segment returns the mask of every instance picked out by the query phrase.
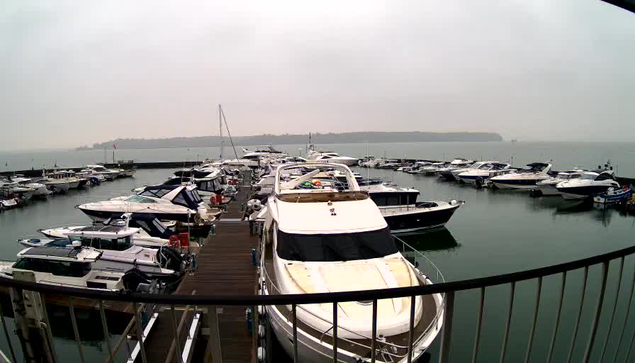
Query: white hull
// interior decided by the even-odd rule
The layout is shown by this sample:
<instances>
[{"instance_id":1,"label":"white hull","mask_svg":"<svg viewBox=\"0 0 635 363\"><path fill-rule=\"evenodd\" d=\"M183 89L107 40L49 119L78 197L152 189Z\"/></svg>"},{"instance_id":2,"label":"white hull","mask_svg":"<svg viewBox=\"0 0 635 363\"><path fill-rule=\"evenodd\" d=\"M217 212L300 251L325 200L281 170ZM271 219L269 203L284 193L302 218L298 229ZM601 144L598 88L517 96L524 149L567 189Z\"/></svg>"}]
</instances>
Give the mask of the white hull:
<instances>
[{"instance_id":1,"label":"white hull","mask_svg":"<svg viewBox=\"0 0 635 363\"><path fill-rule=\"evenodd\" d=\"M499 183L495 181L491 181L493 185L500 189L504 189L513 190L513 189L520 190L533 190L537 189L537 187L534 183L534 185L512 185L504 183Z\"/></svg>"},{"instance_id":2,"label":"white hull","mask_svg":"<svg viewBox=\"0 0 635 363\"><path fill-rule=\"evenodd\" d=\"M321 160L310 160L307 162L312 163L334 163L341 164L349 166L354 166L358 164L358 159L352 159L342 158L344 159L336 158L329 158L331 159Z\"/></svg>"}]
</instances>

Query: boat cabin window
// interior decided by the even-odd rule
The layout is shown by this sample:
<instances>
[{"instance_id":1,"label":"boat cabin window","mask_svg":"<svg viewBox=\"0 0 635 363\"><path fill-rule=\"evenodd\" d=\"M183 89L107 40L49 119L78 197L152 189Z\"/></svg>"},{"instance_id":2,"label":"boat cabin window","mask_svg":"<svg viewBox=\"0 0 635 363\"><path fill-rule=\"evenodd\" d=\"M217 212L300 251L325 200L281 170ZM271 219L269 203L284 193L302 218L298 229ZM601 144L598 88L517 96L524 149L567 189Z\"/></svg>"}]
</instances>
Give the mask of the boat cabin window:
<instances>
[{"instance_id":1,"label":"boat cabin window","mask_svg":"<svg viewBox=\"0 0 635 363\"><path fill-rule=\"evenodd\" d=\"M417 199L417 193L407 193L409 194L401 193L371 193L370 196L377 206L394 206L415 204Z\"/></svg>"},{"instance_id":2,"label":"boat cabin window","mask_svg":"<svg viewBox=\"0 0 635 363\"><path fill-rule=\"evenodd\" d=\"M74 241L80 241L82 244L82 246L91 247L98 249L109 250L122 251L130 248L132 244L130 236L125 237L116 239L98 238L94 238L82 236L74 236L69 238L71 243Z\"/></svg>"},{"instance_id":3,"label":"boat cabin window","mask_svg":"<svg viewBox=\"0 0 635 363\"><path fill-rule=\"evenodd\" d=\"M153 203L157 203L156 201L139 195L135 196L134 196L125 200L127 202L142 203L146 203L150 204Z\"/></svg>"},{"instance_id":4,"label":"boat cabin window","mask_svg":"<svg viewBox=\"0 0 635 363\"><path fill-rule=\"evenodd\" d=\"M612 180L614 179L611 174L606 173L602 173L595 178L596 181L608 180Z\"/></svg>"},{"instance_id":5,"label":"boat cabin window","mask_svg":"<svg viewBox=\"0 0 635 363\"><path fill-rule=\"evenodd\" d=\"M166 188L164 189L147 189L137 195L141 196L152 197L160 198L169 193L174 189L170 189Z\"/></svg>"},{"instance_id":6,"label":"boat cabin window","mask_svg":"<svg viewBox=\"0 0 635 363\"><path fill-rule=\"evenodd\" d=\"M89 273L91 269L90 263L61 261L53 261L29 258L22 258L13 265L13 268L28 270L39 272L50 273L60 276L77 277L82 277Z\"/></svg>"},{"instance_id":7,"label":"boat cabin window","mask_svg":"<svg viewBox=\"0 0 635 363\"><path fill-rule=\"evenodd\" d=\"M278 230L277 237L277 252L280 257L287 260L298 261L345 261L378 258L398 252L396 245L388 227L379 230L357 233L331 234L319 234L311 235L286 233Z\"/></svg>"}]
</instances>

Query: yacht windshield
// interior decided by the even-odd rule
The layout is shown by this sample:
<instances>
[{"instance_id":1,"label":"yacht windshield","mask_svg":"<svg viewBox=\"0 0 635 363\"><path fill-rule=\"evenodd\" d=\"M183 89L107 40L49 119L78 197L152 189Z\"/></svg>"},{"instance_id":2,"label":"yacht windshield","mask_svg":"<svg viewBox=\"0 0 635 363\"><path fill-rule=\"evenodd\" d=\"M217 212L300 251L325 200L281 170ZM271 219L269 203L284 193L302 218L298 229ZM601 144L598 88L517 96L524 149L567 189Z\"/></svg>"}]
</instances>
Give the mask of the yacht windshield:
<instances>
[{"instance_id":1,"label":"yacht windshield","mask_svg":"<svg viewBox=\"0 0 635 363\"><path fill-rule=\"evenodd\" d=\"M277 253L282 259L297 261L345 261L378 258L398 252L396 245L388 227L379 230L357 233L333 234L317 234L313 235L293 234L278 231L277 238Z\"/></svg>"},{"instance_id":2,"label":"yacht windshield","mask_svg":"<svg viewBox=\"0 0 635 363\"><path fill-rule=\"evenodd\" d=\"M129 198L125 200L126 202L141 203L156 203L156 201L142 196L138 196L138 195Z\"/></svg>"},{"instance_id":3,"label":"yacht windshield","mask_svg":"<svg viewBox=\"0 0 635 363\"><path fill-rule=\"evenodd\" d=\"M596 180L594 179L598 176L594 174L583 174L580 178L580 179L587 180Z\"/></svg>"}]
</instances>

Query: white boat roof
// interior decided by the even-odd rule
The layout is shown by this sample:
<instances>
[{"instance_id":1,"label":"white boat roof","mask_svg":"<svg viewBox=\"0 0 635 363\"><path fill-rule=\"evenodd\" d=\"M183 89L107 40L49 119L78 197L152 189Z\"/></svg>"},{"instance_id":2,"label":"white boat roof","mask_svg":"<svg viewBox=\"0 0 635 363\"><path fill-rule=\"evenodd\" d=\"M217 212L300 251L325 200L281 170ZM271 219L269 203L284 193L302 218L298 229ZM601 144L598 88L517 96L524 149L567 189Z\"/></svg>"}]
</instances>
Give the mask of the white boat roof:
<instances>
[{"instance_id":1,"label":"white boat roof","mask_svg":"<svg viewBox=\"0 0 635 363\"><path fill-rule=\"evenodd\" d=\"M19 252L17 256L20 257L59 261L80 262L92 262L96 260L101 256L102 252L91 248L74 248L70 246L65 247L33 247L27 248Z\"/></svg>"},{"instance_id":2,"label":"white boat roof","mask_svg":"<svg viewBox=\"0 0 635 363\"><path fill-rule=\"evenodd\" d=\"M78 230L68 232L67 234L69 237L78 236L83 236L97 238L123 238L134 235L140 231L140 228L128 227L103 225L99 226L89 226L82 228Z\"/></svg>"},{"instance_id":3,"label":"white boat roof","mask_svg":"<svg viewBox=\"0 0 635 363\"><path fill-rule=\"evenodd\" d=\"M277 208L278 222L278 227L282 232L298 234L334 234L363 232L386 228L387 224L378 208L370 198L361 200L345 201L336 202L300 203L285 202L278 199L275 204Z\"/></svg>"}]
</instances>

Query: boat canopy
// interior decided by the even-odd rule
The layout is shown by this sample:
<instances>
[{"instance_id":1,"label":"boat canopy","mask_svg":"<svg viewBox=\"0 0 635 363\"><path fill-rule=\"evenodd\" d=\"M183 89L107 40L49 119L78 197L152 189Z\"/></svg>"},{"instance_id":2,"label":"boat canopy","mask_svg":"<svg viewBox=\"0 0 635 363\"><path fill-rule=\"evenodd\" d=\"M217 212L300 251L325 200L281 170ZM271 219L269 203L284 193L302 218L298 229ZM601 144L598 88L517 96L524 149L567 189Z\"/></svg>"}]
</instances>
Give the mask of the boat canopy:
<instances>
[{"instance_id":1,"label":"boat canopy","mask_svg":"<svg viewBox=\"0 0 635 363\"><path fill-rule=\"evenodd\" d=\"M159 238L168 239L175 233L167 227L157 218L151 214L140 214L132 213L129 220L129 226L134 227L141 228L147 232L150 236Z\"/></svg>"},{"instance_id":2,"label":"boat canopy","mask_svg":"<svg viewBox=\"0 0 635 363\"><path fill-rule=\"evenodd\" d=\"M363 260L382 257L399 252L388 227L378 230L356 233L328 234L296 234L288 233L278 230L277 237L277 253L283 259L295 261L340 261Z\"/></svg>"},{"instance_id":3,"label":"boat canopy","mask_svg":"<svg viewBox=\"0 0 635 363\"><path fill-rule=\"evenodd\" d=\"M170 200L172 203L186 207L195 210L197 209L199 204L202 200L196 191L190 187L170 185L158 185L145 187L143 191L138 194L140 196L151 197Z\"/></svg>"}]
</instances>

